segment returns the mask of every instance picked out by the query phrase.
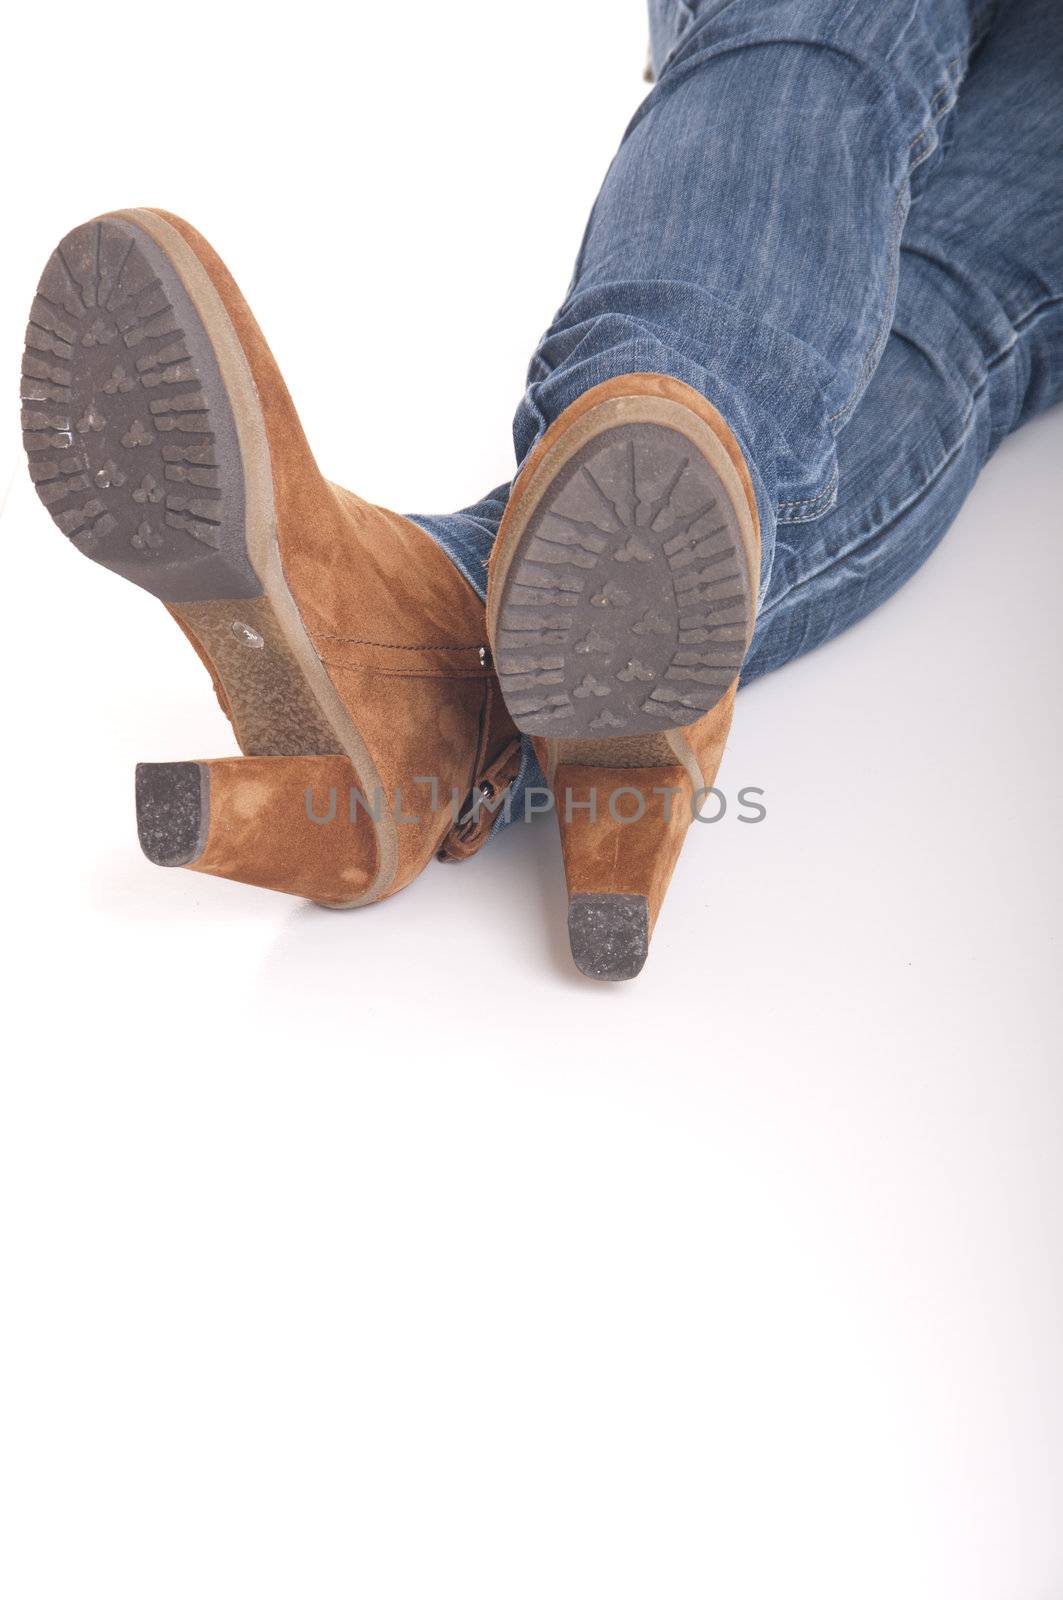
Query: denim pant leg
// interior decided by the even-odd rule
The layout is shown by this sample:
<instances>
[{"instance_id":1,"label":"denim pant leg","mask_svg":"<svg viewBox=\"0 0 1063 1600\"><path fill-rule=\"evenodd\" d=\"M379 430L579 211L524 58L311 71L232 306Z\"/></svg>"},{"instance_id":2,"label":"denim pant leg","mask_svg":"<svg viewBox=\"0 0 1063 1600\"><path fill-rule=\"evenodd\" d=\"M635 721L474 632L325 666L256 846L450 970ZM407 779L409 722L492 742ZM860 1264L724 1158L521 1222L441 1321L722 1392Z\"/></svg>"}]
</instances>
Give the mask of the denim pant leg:
<instances>
[{"instance_id":1,"label":"denim pant leg","mask_svg":"<svg viewBox=\"0 0 1063 1600\"><path fill-rule=\"evenodd\" d=\"M568 295L534 356L514 430L518 464L567 404L595 384L625 372L664 371L693 385L724 412L747 452L758 494L764 553L761 594L768 603L776 527L802 526L827 513L838 495L837 437L853 413L886 345L896 297L901 236L914 187L935 151L984 21L982 0L878 0L873 8L843 0L698 0L683 6L663 61L657 35L653 45L661 76L629 128L593 210ZM484 566L506 498L504 488L457 518L416 517L484 593Z\"/></svg>"},{"instance_id":2,"label":"denim pant leg","mask_svg":"<svg viewBox=\"0 0 1063 1600\"><path fill-rule=\"evenodd\" d=\"M816 516L832 504L838 483L834 439L860 397L884 346L892 317L900 239L915 172L937 149L988 0L678 0L652 0L653 49L661 74L627 130L592 212L568 294L534 355L513 428L518 466L550 423L582 392L611 377L635 371L665 372L690 384L721 409L746 451L758 493L766 586L777 518ZM505 495L504 489L455 519L416 516L483 593L483 564Z\"/></svg>"},{"instance_id":3,"label":"denim pant leg","mask_svg":"<svg viewBox=\"0 0 1063 1600\"><path fill-rule=\"evenodd\" d=\"M650 62L654 81L659 80L666 63L678 48L694 17L694 7L690 0L648 0L650 39Z\"/></svg>"},{"instance_id":4,"label":"denim pant leg","mask_svg":"<svg viewBox=\"0 0 1063 1600\"><path fill-rule=\"evenodd\" d=\"M1007 434L1063 396L1063 97L1063 9L1057 0L1005 0L990 36L974 61L960 99L948 151L912 210L904 236L894 326L876 374L838 442L841 474L837 506L815 522L779 526L774 568L741 681L748 682L837 634L880 604L920 566L952 523L986 458Z\"/></svg>"},{"instance_id":5,"label":"denim pant leg","mask_svg":"<svg viewBox=\"0 0 1063 1600\"><path fill-rule=\"evenodd\" d=\"M761 517L765 585L770 574L776 522L819 515L833 503L837 488L836 437L858 402L883 350L892 319L902 230L909 209L913 174L935 149L981 27L981 0L746 0L696 0L652 90L631 123L594 206L568 295L532 360L527 391L514 423L518 462L571 401L604 379L635 371L664 372L685 381L717 405L743 444L756 486Z\"/></svg>"}]
</instances>

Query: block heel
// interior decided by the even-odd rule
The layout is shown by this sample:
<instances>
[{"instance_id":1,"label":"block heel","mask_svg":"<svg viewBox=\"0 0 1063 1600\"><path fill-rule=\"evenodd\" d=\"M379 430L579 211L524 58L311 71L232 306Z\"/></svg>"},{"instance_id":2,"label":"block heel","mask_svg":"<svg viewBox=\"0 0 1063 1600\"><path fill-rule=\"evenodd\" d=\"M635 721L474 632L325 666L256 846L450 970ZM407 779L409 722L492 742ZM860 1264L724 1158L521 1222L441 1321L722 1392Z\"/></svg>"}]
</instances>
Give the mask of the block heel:
<instances>
[{"instance_id":1,"label":"block heel","mask_svg":"<svg viewBox=\"0 0 1063 1600\"><path fill-rule=\"evenodd\" d=\"M377 866L372 796L360 796L352 764L341 756L315 757L246 757L137 765L135 781L136 821L141 848L149 860L162 867L180 867L337 906L349 905L372 882Z\"/></svg>"}]
</instances>

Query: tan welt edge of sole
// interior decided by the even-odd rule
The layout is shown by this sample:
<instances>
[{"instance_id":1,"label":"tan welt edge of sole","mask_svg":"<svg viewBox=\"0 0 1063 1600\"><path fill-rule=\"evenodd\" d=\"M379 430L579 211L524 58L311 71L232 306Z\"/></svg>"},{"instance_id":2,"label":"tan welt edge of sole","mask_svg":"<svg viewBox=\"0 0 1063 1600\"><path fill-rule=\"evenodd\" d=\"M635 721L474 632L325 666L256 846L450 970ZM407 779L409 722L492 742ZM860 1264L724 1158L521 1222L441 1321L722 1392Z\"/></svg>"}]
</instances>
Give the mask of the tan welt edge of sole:
<instances>
[{"instance_id":1,"label":"tan welt edge of sole","mask_svg":"<svg viewBox=\"0 0 1063 1600\"><path fill-rule=\"evenodd\" d=\"M248 359L210 276L182 235L156 213L141 207L110 213L144 230L170 259L213 345L234 418L245 481L245 533L248 555L294 659L355 771L362 792L370 795L383 791L374 762L307 633L294 598L286 582L280 557L269 443ZM337 909L361 907L385 897L399 865L396 825L390 812L383 812L380 822L374 820L378 849L378 871L366 892Z\"/></svg>"}]
</instances>

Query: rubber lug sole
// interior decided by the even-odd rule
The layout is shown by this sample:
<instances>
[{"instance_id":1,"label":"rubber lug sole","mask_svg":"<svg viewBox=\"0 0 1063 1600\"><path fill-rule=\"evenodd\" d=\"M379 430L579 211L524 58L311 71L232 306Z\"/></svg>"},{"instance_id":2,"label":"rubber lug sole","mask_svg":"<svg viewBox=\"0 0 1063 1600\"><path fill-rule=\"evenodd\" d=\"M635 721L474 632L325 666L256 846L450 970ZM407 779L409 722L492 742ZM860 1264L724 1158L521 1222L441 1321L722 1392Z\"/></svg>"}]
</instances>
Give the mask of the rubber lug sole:
<instances>
[{"instance_id":1,"label":"rubber lug sole","mask_svg":"<svg viewBox=\"0 0 1063 1600\"><path fill-rule=\"evenodd\" d=\"M498 613L496 665L508 709L523 733L558 739L605 739L657 733L696 722L717 704L740 670L752 629L755 595L736 511L716 470L684 433L656 423L637 422L604 428L555 473L531 514L506 573Z\"/></svg>"},{"instance_id":2,"label":"rubber lug sole","mask_svg":"<svg viewBox=\"0 0 1063 1600\"><path fill-rule=\"evenodd\" d=\"M106 219L85 224L67 235L47 262L31 311L23 363L23 439L37 493L60 529L83 555L137 583L166 603L254 597L263 592L244 545L244 485L236 428L210 341L172 265L152 239L130 222Z\"/></svg>"}]
</instances>

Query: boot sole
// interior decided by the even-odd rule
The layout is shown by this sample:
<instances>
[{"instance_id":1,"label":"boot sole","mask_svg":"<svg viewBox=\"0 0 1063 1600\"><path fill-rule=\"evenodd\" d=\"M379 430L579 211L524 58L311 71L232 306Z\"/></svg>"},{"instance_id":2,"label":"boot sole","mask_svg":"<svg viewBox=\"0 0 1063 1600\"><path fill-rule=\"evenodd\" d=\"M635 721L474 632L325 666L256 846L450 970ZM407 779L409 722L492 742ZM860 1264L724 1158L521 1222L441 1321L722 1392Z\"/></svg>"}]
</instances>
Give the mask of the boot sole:
<instances>
[{"instance_id":1,"label":"boot sole","mask_svg":"<svg viewBox=\"0 0 1063 1600\"><path fill-rule=\"evenodd\" d=\"M508 709L521 731L565 743L567 760L579 758L568 741L628 740L681 728L701 718L718 703L740 670L752 632L756 587L749 503L726 451L707 422L680 404L654 394L608 399L581 416L536 463L520 501L510 504L497 549L492 633L496 667Z\"/></svg>"},{"instance_id":2,"label":"boot sole","mask_svg":"<svg viewBox=\"0 0 1063 1600\"><path fill-rule=\"evenodd\" d=\"M249 755L345 755L363 794L377 793L380 784L372 759L309 638L282 571L269 440L249 361L210 275L182 234L154 211L132 210L107 215L75 229L62 240L43 271L27 330L23 369L23 439L38 495L59 528L84 555L158 597L174 615L220 682L242 750ZM367 904L385 895L398 862L394 825L385 809L376 829L378 869L369 888L349 905ZM153 789L149 805L157 818L161 796Z\"/></svg>"},{"instance_id":3,"label":"boot sole","mask_svg":"<svg viewBox=\"0 0 1063 1600\"><path fill-rule=\"evenodd\" d=\"M586 768L682 768L696 791L703 780L683 729L713 711L735 682L752 637L759 570L759 541L752 488L723 418L684 385L649 373L601 385L570 407L533 452L514 485L492 558L487 622L503 696L517 727L534 738L549 781L560 764ZM579 892L570 894L567 927L576 968L595 981L627 981L637 976L647 957L651 932L650 903L643 893Z\"/></svg>"}]
</instances>

